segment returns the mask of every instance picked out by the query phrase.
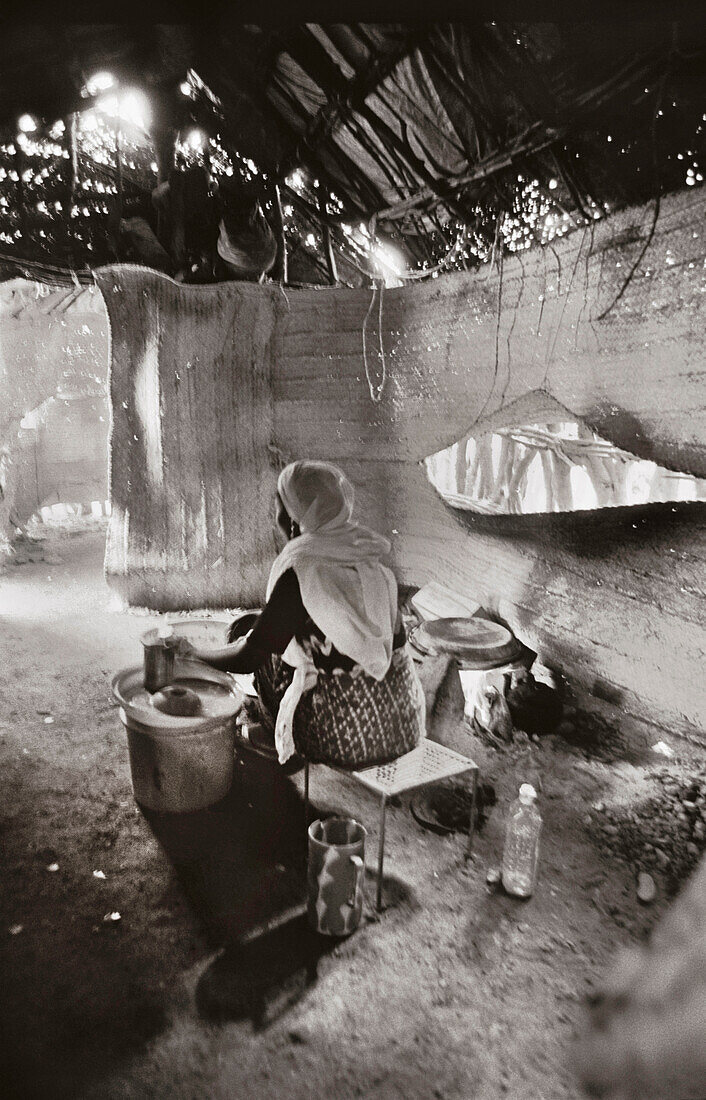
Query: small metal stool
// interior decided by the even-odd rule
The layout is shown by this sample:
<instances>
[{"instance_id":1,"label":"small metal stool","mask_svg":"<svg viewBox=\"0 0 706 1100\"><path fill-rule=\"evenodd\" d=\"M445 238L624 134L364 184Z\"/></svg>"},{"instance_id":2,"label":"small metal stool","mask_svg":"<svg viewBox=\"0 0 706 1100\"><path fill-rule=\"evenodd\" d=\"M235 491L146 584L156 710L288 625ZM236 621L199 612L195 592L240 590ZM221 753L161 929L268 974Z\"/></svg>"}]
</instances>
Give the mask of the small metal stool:
<instances>
[{"instance_id":1,"label":"small metal stool","mask_svg":"<svg viewBox=\"0 0 706 1100\"><path fill-rule=\"evenodd\" d=\"M388 797L421 787L451 776L473 771L473 781L470 820L466 857L470 856L472 849L479 768L474 761L436 742L425 739L414 749L389 763L354 771L329 765L335 771L347 775L381 797L378 854L376 909L381 910L385 831L385 811ZM309 823L309 762L305 766L305 811L307 828Z\"/></svg>"}]
</instances>

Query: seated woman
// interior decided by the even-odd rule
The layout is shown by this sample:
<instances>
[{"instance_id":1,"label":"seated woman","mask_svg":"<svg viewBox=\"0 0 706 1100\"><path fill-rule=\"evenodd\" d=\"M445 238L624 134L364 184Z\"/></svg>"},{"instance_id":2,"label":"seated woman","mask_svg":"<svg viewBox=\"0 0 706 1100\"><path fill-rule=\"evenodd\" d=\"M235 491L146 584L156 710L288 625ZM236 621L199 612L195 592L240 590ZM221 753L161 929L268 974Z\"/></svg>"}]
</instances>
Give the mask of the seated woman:
<instances>
[{"instance_id":1,"label":"seated woman","mask_svg":"<svg viewBox=\"0 0 706 1100\"><path fill-rule=\"evenodd\" d=\"M249 635L236 639L238 620L231 626L230 643L221 649L197 649L188 645L181 650L219 669L232 672L253 672L262 710L273 726L279 761L284 764L295 751L309 761L355 768L391 760L415 747L425 734L425 706L423 692L406 645L406 638L397 604L397 585L392 571L380 561L391 550L388 540L351 520L354 492L351 484L339 468L324 462L302 461L288 465L280 475L277 488L277 522L289 541L272 566L267 589L267 603Z\"/></svg>"}]
</instances>

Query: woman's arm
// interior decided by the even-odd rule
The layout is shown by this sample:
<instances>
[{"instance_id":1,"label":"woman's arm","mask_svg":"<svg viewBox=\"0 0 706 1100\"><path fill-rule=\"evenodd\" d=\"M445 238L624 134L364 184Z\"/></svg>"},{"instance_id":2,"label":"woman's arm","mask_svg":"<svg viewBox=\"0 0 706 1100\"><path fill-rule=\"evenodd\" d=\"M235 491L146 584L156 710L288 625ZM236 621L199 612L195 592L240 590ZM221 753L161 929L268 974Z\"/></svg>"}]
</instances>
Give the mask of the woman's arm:
<instances>
[{"instance_id":1,"label":"woman's arm","mask_svg":"<svg viewBox=\"0 0 706 1100\"><path fill-rule=\"evenodd\" d=\"M260 667L270 653L283 653L295 633L301 633L308 619L308 615L302 602L297 578L293 570L287 570L277 582L266 605L249 635L225 646L212 649L194 647L190 650L192 656L220 670L237 673L250 673Z\"/></svg>"}]
</instances>

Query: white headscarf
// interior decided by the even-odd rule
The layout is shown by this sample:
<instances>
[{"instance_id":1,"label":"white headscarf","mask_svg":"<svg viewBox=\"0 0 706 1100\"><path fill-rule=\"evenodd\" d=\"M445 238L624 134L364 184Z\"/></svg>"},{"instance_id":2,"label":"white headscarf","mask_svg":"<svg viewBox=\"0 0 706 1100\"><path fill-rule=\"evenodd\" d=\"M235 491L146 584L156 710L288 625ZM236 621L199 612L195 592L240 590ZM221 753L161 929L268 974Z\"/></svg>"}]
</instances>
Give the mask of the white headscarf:
<instances>
[{"instance_id":1,"label":"white headscarf","mask_svg":"<svg viewBox=\"0 0 706 1100\"><path fill-rule=\"evenodd\" d=\"M328 463L317 461L299 461L289 465L280 473L277 490L289 515L299 526L301 534L289 542L273 564L267 587L268 599L277 580L287 569L293 569L297 576L304 606L315 624L338 651L349 657L375 679L382 680L389 670L397 612L397 585L393 572L380 561L391 549L389 540L351 521L354 488L340 469ZM293 638L282 659L296 669L294 680L280 705L276 726L276 741L281 763L294 751L291 733L295 708L303 692L315 684L317 672L309 657Z\"/></svg>"}]
</instances>

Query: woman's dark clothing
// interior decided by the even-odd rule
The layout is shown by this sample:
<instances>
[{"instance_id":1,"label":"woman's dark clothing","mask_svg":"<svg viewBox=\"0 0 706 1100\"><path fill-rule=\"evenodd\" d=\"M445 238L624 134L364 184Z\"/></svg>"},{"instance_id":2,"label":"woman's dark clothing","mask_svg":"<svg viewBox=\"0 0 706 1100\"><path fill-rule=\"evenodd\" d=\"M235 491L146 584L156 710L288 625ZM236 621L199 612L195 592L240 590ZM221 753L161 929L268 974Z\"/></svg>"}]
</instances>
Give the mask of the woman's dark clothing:
<instances>
[{"instance_id":1,"label":"woman's dark clothing","mask_svg":"<svg viewBox=\"0 0 706 1100\"><path fill-rule=\"evenodd\" d=\"M288 569L277 581L268 601L245 644L249 650L262 654L263 660L267 654L283 654L293 636L300 642L314 640L318 643L325 643L324 635L314 623L305 608L302 600L298 579L293 569ZM332 645L328 653L322 651L320 644L316 644L312 651L314 663L320 671L331 673L335 670L350 672L355 664L348 656L339 653ZM393 650L401 648L407 642L403 625L395 634L393 640ZM229 634L229 642L238 636L236 619Z\"/></svg>"}]
</instances>

